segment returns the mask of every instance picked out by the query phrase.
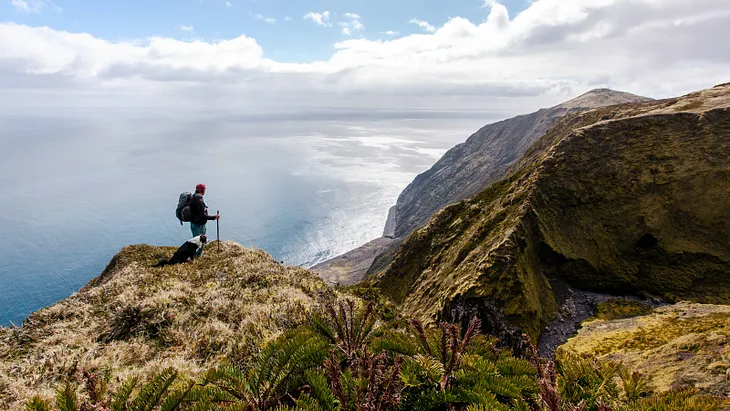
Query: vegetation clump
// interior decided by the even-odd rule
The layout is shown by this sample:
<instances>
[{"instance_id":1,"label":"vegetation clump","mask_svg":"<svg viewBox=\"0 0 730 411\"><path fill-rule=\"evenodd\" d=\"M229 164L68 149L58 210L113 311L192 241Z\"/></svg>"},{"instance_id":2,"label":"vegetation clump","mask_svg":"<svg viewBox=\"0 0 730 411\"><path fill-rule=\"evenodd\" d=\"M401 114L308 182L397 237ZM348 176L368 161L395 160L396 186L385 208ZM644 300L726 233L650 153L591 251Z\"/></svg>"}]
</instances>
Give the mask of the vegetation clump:
<instances>
[{"instance_id":1,"label":"vegetation clump","mask_svg":"<svg viewBox=\"0 0 730 411\"><path fill-rule=\"evenodd\" d=\"M596 314L592 317L587 320L611 320L635 317L649 314L654 309L649 305L642 302L629 299L617 298L613 298L606 301L599 302L596 307Z\"/></svg>"},{"instance_id":2,"label":"vegetation clump","mask_svg":"<svg viewBox=\"0 0 730 411\"><path fill-rule=\"evenodd\" d=\"M26 409L31 411L192 410L298 410L303 411L468 410L532 410L555 411L578 410L667 410L671 409L718 410L730 405L726 398L702 395L696 390L685 388L654 394L642 374L631 373L619 364L568 353L561 353L554 362L540 359L533 345L527 358L516 358L506 349L497 347L495 339L480 334L480 320L474 317L465 331L455 324L442 323L437 327L425 327L420 321L400 319L385 322L371 303L361 305L353 300L328 304L306 324L283 334L265 345L253 361L240 366L226 362L211 368L195 380L169 368L153 375L141 387L137 378L126 379L114 393L108 389L109 373L80 372L57 388L55 402L38 394L25 402Z\"/></svg>"},{"instance_id":3,"label":"vegetation clump","mask_svg":"<svg viewBox=\"0 0 730 411\"><path fill-rule=\"evenodd\" d=\"M656 390L666 390L676 387L689 385L710 393L726 393L730 392L730 322L730 306L683 303L657 308L651 314L631 318L611 320L596 320L585 323L576 336L570 339L561 349L568 352L595 356L602 359L620 362L647 375Z\"/></svg>"}]
</instances>

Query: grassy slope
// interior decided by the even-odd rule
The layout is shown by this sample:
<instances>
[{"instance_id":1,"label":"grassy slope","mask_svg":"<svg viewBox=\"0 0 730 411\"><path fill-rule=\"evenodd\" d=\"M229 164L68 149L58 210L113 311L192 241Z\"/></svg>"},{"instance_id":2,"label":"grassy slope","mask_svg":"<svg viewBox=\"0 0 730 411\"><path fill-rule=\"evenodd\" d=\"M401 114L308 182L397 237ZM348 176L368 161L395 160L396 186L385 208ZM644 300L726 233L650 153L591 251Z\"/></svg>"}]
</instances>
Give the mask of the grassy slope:
<instances>
[{"instance_id":1,"label":"grassy slope","mask_svg":"<svg viewBox=\"0 0 730 411\"><path fill-rule=\"evenodd\" d=\"M494 303L501 315L536 338L558 308L546 275L588 288L624 292L648 291L672 298L693 298L701 301L730 303L730 253L727 243L730 233L730 224L725 217L730 213L730 193L727 189L730 175L730 135L730 84L680 98L597 109L562 120L526 153L506 178L472 198L444 209L406 240L391 265L374 280L385 293L401 304L405 313L433 322L453 301L477 297ZM659 241L645 249L636 245L647 233Z\"/></svg>"},{"instance_id":2,"label":"grassy slope","mask_svg":"<svg viewBox=\"0 0 730 411\"><path fill-rule=\"evenodd\" d=\"M661 391L680 385L690 384L710 393L725 394L730 393L730 345L730 306L679 303L675 305L658 308L651 314L622 320L596 320L585 323L577 335L560 348L575 353L596 355L603 358L622 362L630 368L639 371L650 378L654 389Z\"/></svg>"},{"instance_id":3,"label":"grassy slope","mask_svg":"<svg viewBox=\"0 0 730 411\"><path fill-rule=\"evenodd\" d=\"M126 247L115 256L104 272L78 293L52 306L32 314L20 328L0 328L0 409L19 406L18 400L29 397L30 392L52 396L52 387L66 375L80 369L111 369L115 376L146 375L171 365L194 376L223 357L243 361L256 352L262 343L301 323L311 308L335 294L318 277L301 268L282 266L263 251L247 249L233 242L223 242L220 253L211 244L202 259L190 264L157 268L151 267L158 259L171 256L175 248L135 245Z\"/></svg>"}]
</instances>

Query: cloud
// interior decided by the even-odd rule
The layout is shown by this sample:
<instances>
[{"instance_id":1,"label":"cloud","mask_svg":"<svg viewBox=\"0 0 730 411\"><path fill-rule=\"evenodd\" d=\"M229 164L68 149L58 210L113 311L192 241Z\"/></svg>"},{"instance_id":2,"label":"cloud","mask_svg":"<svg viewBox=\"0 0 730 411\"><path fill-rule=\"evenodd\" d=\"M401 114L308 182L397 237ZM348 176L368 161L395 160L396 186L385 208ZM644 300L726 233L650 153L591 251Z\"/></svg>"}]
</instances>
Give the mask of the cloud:
<instances>
[{"instance_id":1,"label":"cloud","mask_svg":"<svg viewBox=\"0 0 730 411\"><path fill-rule=\"evenodd\" d=\"M353 32L360 31L364 30L365 26L359 21L360 17L358 14L350 13L344 13L343 17L345 17L351 20L344 22L339 22L338 24L342 29L342 33L349 36L353 34Z\"/></svg>"},{"instance_id":2,"label":"cloud","mask_svg":"<svg viewBox=\"0 0 730 411\"><path fill-rule=\"evenodd\" d=\"M270 24L274 24L276 22L276 18L266 17L261 14L257 14L253 16L259 20L263 21Z\"/></svg>"},{"instance_id":3,"label":"cloud","mask_svg":"<svg viewBox=\"0 0 730 411\"><path fill-rule=\"evenodd\" d=\"M0 22L0 105L5 111L52 106L59 110L70 105L89 107L159 107L161 111L179 108L256 112L312 109L333 110L411 110L426 109L479 111L496 110L522 112L564 100L592 88L609 87L654 97L673 96L730 80L730 49L708 39L730 38L730 4L724 0L535 0L526 10L512 17L498 1L490 6L488 17L480 23L454 17L433 31L377 40L359 38L336 42L333 53L325 59L295 63L270 59L255 39L244 35L220 41L187 41L157 37L132 41L111 41L88 34ZM329 12L306 17L319 25L331 24Z\"/></svg>"},{"instance_id":4,"label":"cloud","mask_svg":"<svg viewBox=\"0 0 730 411\"><path fill-rule=\"evenodd\" d=\"M414 18L410 20L410 23L416 24L420 27L425 31L430 33L434 33L436 31L436 27L433 26L426 21L421 20Z\"/></svg>"},{"instance_id":5,"label":"cloud","mask_svg":"<svg viewBox=\"0 0 730 411\"><path fill-rule=\"evenodd\" d=\"M233 5L230 1L226 1L225 4L228 7L233 7Z\"/></svg>"},{"instance_id":6,"label":"cloud","mask_svg":"<svg viewBox=\"0 0 730 411\"><path fill-rule=\"evenodd\" d=\"M192 34L194 34L194 27L190 25L181 25L177 28L181 31L186 32Z\"/></svg>"},{"instance_id":7,"label":"cloud","mask_svg":"<svg viewBox=\"0 0 730 411\"><path fill-rule=\"evenodd\" d=\"M36 12L34 13L40 12L40 7L34 7L34 2L30 4L29 3L23 0L11 0L10 4L18 11L25 12ZM39 4L41 3L37 2L35 4Z\"/></svg>"},{"instance_id":8,"label":"cloud","mask_svg":"<svg viewBox=\"0 0 730 411\"><path fill-rule=\"evenodd\" d=\"M399 32L391 31L386 31L384 34L391 36L395 36L399 35Z\"/></svg>"},{"instance_id":9,"label":"cloud","mask_svg":"<svg viewBox=\"0 0 730 411\"><path fill-rule=\"evenodd\" d=\"M285 21L292 21L293 19L293 18L289 16L285 16Z\"/></svg>"},{"instance_id":10,"label":"cloud","mask_svg":"<svg viewBox=\"0 0 730 411\"><path fill-rule=\"evenodd\" d=\"M304 19L312 20L315 24L326 27L331 27L332 25L330 22L330 12L328 11L321 12L323 13L309 12L304 15Z\"/></svg>"},{"instance_id":11,"label":"cloud","mask_svg":"<svg viewBox=\"0 0 730 411\"><path fill-rule=\"evenodd\" d=\"M63 9L50 0L10 0L10 5L14 7L16 11L28 13L40 13L44 8L49 7L56 11L56 12L61 13Z\"/></svg>"}]
</instances>

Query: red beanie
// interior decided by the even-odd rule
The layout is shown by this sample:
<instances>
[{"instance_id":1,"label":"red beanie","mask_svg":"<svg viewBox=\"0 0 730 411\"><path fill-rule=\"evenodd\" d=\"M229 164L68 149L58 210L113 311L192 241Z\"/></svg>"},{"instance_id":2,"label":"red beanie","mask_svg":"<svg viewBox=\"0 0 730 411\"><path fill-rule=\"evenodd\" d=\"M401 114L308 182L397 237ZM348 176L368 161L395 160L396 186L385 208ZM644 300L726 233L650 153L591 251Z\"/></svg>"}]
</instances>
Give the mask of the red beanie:
<instances>
[{"instance_id":1,"label":"red beanie","mask_svg":"<svg viewBox=\"0 0 730 411\"><path fill-rule=\"evenodd\" d=\"M201 192L206 190L206 185L201 183L196 186L196 192Z\"/></svg>"}]
</instances>

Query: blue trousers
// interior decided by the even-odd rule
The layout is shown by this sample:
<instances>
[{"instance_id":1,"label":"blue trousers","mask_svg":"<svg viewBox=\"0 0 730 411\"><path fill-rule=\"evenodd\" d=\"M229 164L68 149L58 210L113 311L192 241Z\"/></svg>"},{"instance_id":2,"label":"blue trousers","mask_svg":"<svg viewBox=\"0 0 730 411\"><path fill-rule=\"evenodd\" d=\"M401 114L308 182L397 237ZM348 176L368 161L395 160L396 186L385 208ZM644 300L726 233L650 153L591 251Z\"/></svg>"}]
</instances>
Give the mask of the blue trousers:
<instances>
[{"instance_id":1,"label":"blue trousers","mask_svg":"<svg viewBox=\"0 0 730 411\"><path fill-rule=\"evenodd\" d=\"M190 225L191 230L193 237L206 234L206 225L197 225L191 222ZM199 257L203 254L203 249L205 245L201 245L201 247L196 250L196 255Z\"/></svg>"}]
</instances>

